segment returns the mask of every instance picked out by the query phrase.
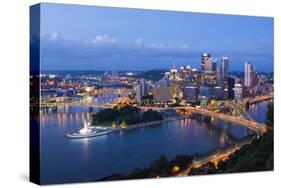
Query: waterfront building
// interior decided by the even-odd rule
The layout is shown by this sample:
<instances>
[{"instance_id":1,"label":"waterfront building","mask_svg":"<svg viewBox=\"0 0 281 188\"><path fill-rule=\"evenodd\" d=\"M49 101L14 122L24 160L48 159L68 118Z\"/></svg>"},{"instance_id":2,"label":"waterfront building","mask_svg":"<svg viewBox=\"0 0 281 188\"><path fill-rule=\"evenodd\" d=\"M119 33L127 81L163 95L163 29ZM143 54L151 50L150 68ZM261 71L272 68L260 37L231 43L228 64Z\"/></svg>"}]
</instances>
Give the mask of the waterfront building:
<instances>
[{"instance_id":1,"label":"waterfront building","mask_svg":"<svg viewBox=\"0 0 281 188\"><path fill-rule=\"evenodd\" d=\"M237 100L242 100L243 98L243 86L240 84L235 84L234 89L234 99Z\"/></svg>"},{"instance_id":2,"label":"waterfront building","mask_svg":"<svg viewBox=\"0 0 281 188\"><path fill-rule=\"evenodd\" d=\"M186 102L190 102L193 103L197 102L198 98L198 96L199 92L198 87L194 86L188 86L184 88L184 98Z\"/></svg>"}]
</instances>

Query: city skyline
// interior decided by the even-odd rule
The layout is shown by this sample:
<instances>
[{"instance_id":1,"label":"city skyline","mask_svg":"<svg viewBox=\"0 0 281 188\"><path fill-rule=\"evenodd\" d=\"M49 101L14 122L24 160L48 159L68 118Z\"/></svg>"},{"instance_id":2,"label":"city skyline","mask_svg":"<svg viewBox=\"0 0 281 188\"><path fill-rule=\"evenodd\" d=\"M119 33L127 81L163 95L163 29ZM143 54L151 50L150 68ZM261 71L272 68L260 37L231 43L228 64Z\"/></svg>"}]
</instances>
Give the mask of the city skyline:
<instances>
[{"instance_id":1,"label":"city skyline","mask_svg":"<svg viewBox=\"0 0 281 188\"><path fill-rule=\"evenodd\" d=\"M41 3L30 7L30 126L31 160L30 167L35 171L30 173L31 181L41 184L65 183L169 177L273 170L274 88L273 57L273 18L150 10ZM71 158L66 160L67 154L71 154Z\"/></svg>"},{"instance_id":2,"label":"city skyline","mask_svg":"<svg viewBox=\"0 0 281 188\"><path fill-rule=\"evenodd\" d=\"M200 68L200 54L206 52L210 53L219 60L226 55L230 59L229 68L230 71L243 71L245 61L249 61L255 66L257 71L273 72L273 18L211 14L168 11L116 8L95 7L49 4L43 3L41 19L42 23L41 32L42 70L112 70L116 71L125 70L139 70L143 71L158 68L169 69L174 61L176 61L177 67L189 65L198 69ZM124 24L130 25L130 31L126 28L121 26ZM63 19L58 15L64 15Z\"/></svg>"}]
</instances>

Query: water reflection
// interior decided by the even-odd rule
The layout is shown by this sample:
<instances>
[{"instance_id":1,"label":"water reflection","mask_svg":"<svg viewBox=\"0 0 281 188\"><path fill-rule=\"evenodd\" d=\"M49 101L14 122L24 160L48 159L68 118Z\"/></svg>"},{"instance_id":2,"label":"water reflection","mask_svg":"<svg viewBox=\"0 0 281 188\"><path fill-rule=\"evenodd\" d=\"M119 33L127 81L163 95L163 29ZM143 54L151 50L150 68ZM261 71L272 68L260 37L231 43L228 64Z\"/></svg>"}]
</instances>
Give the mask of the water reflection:
<instances>
[{"instance_id":1,"label":"water reflection","mask_svg":"<svg viewBox=\"0 0 281 188\"><path fill-rule=\"evenodd\" d=\"M192 119L187 119L161 124L147 128L143 128L135 130L85 139L69 139L65 137L65 134L81 126L84 119L89 120L90 114L87 108L72 107L72 108L59 109L57 113L46 113L41 114L41 145L42 157L41 161L42 167L42 179L51 182L56 182L59 174L60 181L66 180L71 176L73 181L94 180L116 173L128 173L137 167L142 168L147 166L154 160L163 154L170 159L178 154L188 154L203 153L216 148L221 147L234 142L248 134L247 128L217 119L211 119L210 123L206 123ZM248 112L260 121L264 121L267 103L262 103L250 108Z\"/></svg>"}]
</instances>

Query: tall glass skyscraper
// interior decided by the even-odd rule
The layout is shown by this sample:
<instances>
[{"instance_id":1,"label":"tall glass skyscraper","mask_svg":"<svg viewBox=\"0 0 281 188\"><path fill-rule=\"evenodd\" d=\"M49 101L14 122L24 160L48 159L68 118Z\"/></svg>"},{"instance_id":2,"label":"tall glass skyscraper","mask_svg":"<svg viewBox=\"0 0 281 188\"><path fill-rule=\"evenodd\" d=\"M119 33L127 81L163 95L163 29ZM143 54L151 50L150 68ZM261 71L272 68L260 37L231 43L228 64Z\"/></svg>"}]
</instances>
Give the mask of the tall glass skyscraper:
<instances>
[{"instance_id":1,"label":"tall glass skyscraper","mask_svg":"<svg viewBox=\"0 0 281 188\"><path fill-rule=\"evenodd\" d=\"M253 86L254 76L254 69L252 65L247 61L245 63L244 81L244 85L247 87L251 87Z\"/></svg>"},{"instance_id":2,"label":"tall glass skyscraper","mask_svg":"<svg viewBox=\"0 0 281 188\"><path fill-rule=\"evenodd\" d=\"M201 56L201 85L205 87L215 87L217 83L216 74L216 61L211 58L211 54L207 53L202 53Z\"/></svg>"}]
</instances>

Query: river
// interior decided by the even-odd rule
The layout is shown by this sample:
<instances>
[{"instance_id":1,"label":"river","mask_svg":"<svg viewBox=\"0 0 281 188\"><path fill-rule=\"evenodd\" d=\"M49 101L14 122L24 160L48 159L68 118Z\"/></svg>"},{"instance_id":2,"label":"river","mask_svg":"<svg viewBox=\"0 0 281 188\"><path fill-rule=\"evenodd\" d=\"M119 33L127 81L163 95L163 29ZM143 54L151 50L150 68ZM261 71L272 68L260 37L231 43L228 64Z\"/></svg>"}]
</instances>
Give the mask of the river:
<instances>
[{"instance_id":1,"label":"river","mask_svg":"<svg viewBox=\"0 0 281 188\"><path fill-rule=\"evenodd\" d=\"M76 107L72 107L67 109L59 109L57 113L52 112L41 114L41 180L43 184L75 182L82 181L93 181L117 173L128 173L137 168L147 167L151 162L163 154L169 159L173 158L176 154L200 154L221 147L225 146L245 136L248 132L246 128L224 121L215 119L209 124L192 119L187 119L160 124L156 126L148 127L125 132L116 133L97 137L82 139L68 139L65 134L81 126L84 119L89 119L88 108ZM258 122L264 122L267 106L270 101L267 101L250 106L248 110L249 114Z\"/></svg>"}]
</instances>

